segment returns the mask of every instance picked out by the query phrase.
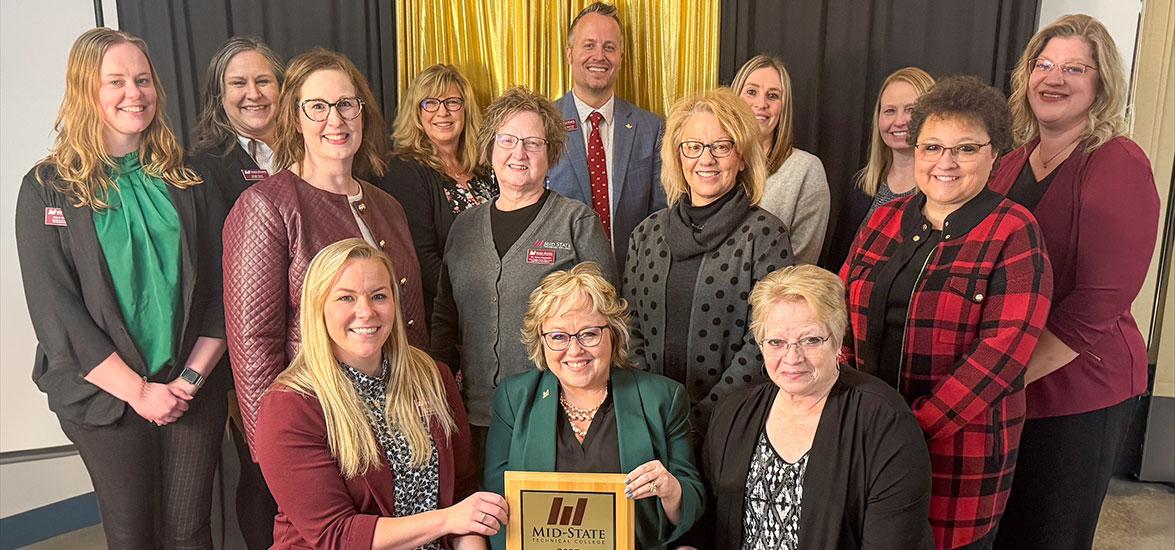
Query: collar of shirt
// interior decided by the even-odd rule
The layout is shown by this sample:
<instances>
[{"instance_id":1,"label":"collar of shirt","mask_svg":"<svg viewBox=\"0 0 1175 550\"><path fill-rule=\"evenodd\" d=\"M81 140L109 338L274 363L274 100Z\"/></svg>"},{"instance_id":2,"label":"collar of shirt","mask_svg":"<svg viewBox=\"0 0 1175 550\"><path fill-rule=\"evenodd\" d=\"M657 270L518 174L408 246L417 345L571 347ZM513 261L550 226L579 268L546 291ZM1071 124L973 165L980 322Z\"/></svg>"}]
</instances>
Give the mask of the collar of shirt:
<instances>
[{"instance_id":1,"label":"collar of shirt","mask_svg":"<svg viewBox=\"0 0 1175 550\"><path fill-rule=\"evenodd\" d=\"M590 106L581 100L572 92L573 98L579 118L581 126L585 128L584 132L585 136L590 132L590 122L587 117L594 111L598 111L603 117L603 127L609 127L613 121L615 105L615 94L611 97L598 109Z\"/></svg>"},{"instance_id":2,"label":"collar of shirt","mask_svg":"<svg viewBox=\"0 0 1175 550\"><path fill-rule=\"evenodd\" d=\"M239 135L238 140L242 147L253 159L259 165L257 166L272 175L277 171L273 165L274 159L274 153L272 149L262 141Z\"/></svg>"}]
</instances>

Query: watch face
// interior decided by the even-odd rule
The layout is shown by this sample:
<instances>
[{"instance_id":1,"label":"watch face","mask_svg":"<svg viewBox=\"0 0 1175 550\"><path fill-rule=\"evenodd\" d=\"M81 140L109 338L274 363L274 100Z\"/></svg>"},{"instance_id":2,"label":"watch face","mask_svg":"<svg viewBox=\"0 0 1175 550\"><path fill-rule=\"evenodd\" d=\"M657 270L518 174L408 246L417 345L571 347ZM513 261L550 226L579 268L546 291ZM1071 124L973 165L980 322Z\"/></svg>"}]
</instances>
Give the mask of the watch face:
<instances>
[{"instance_id":1,"label":"watch face","mask_svg":"<svg viewBox=\"0 0 1175 550\"><path fill-rule=\"evenodd\" d=\"M202 378L200 374L193 370L189 369L185 369L181 374L181 378L190 383L194 385L199 384Z\"/></svg>"}]
</instances>

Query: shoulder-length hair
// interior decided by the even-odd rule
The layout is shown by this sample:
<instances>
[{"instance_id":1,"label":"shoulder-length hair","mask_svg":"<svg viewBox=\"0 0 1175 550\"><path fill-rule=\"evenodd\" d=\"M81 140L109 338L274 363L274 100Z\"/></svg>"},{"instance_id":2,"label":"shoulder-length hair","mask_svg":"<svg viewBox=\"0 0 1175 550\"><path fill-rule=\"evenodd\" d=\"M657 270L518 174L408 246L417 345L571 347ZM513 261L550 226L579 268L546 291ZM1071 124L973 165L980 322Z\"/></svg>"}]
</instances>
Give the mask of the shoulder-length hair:
<instances>
[{"instance_id":1,"label":"shoulder-length hair","mask_svg":"<svg viewBox=\"0 0 1175 550\"><path fill-rule=\"evenodd\" d=\"M284 73L284 66L281 59L271 48L257 37L231 37L212 57L206 70L204 92L202 98L202 106L198 121L192 132L192 150L197 152L212 151L227 155L238 143L237 133L231 124L223 108L224 82L227 66L236 55L250 51L258 53L268 62L270 69L277 80L276 84L280 86Z\"/></svg>"},{"instance_id":2,"label":"shoulder-length hair","mask_svg":"<svg viewBox=\"0 0 1175 550\"><path fill-rule=\"evenodd\" d=\"M182 190L202 182L195 172L184 166L183 151L168 124L165 113L165 93L159 82L145 42L141 39L125 32L99 27L83 33L72 45L67 61L65 93L55 124L57 135L51 151L39 164L37 179L43 185L48 185L69 198L75 207L88 207L98 212L108 208L107 195L115 183L107 171L115 167L116 162L106 149L104 137L105 124L97 99L101 79L100 70L105 55L112 46L128 43L139 49L147 60L156 94L155 118L143 132L138 152L144 172ZM56 171L56 177L49 176L45 171L48 167Z\"/></svg>"},{"instance_id":3,"label":"shoulder-length hair","mask_svg":"<svg viewBox=\"0 0 1175 550\"><path fill-rule=\"evenodd\" d=\"M661 182L669 205L673 205L689 191L682 169L681 157L678 152L685 124L691 116L700 113L708 113L715 116L726 133L730 135L746 167L737 176L737 183L743 186L752 205L757 205L761 199L767 175L764 154L759 143L760 130L749 105L728 88L721 87L716 89L684 97L672 106L666 124L666 128L660 151L662 162Z\"/></svg>"},{"instance_id":4,"label":"shoulder-length hair","mask_svg":"<svg viewBox=\"0 0 1175 550\"><path fill-rule=\"evenodd\" d=\"M521 339L536 367L540 369L547 369L543 347L542 326L545 321L578 304L570 300L584 297L593 310L601 314L612 336L611 365L617 367L628 367L628 348L629 336L627 323L629 315L628 302L619 296L615 288L608 282L600 268L595 262L588 261L581 263L566 271L556 271L544 277L530 296L527 310L523 318L521 330Z\"/></svg>"},{"instance_id":5,"label":"shoulder-length hair","mask_svg":"<svg viewBox=\"0 0 1175 550\"><path fill-rule=\"evenodd\" d=\"M274 156L276 169L285 169L304 160L306 149L303 136L298 130L299 117L305 116L300 106L302 86L314 72L329 70L341 71L350 79L363 106L361 113L363 124L362 142L354 158L352 172L362 177L371 178L381 178L387 166L388 143L382 111L366 79L350 59L340 53L320 48L315 48L293 58L286 69L286 75L279 94L275 133Z\"/></svg>"},{"instance_id":6,"label":"shoulder-length hair","mask_svg":"<svg viewBox=\"0 0 1175 550\"><path fill-rule=\"evenodd\" d=\"M534 112L542 119L544 138L547 142L548 165L553 167L562 155L567 139L567 133L562 125L560 112L551 100L522 86L516 86L507 90L487 107L478 139L478 148L482 164L492 167L492 155L497 131L514 114L524 112Z\"/></svg>"},{"instance_id":7,"label":"shoulder-length hair","mask_svg":"<svg viewBox=\"0 0 1175 550\"><path fill-rule=\"evenodd\" d=\"M402 432L408 440L413 467L421 467L430 459L432 444L428 420L438 423L448 438L457 428L447 398L443 380L433 360L426 353L409 345L401 309L401 294L392 262L388 256L361 239L347 239L325 247L314 257L307 270L300 305L302 343L289 368L278 376L271 391L282 391L282 386L302 395L316 397L322 408L327 429L328 445L345 478L351 479L380 466L385 457L370 427L364 403L335 358L324 316L325 303L341 272L349 262L357 260L375 260L388 270L391 291L397 308L391 335L383 345L383 356L389 366L385 416L389 430Z\"/></svg>"},{"instance_id":8,"label":"shoulder-length hair","mask_svg":"<svg viewBox=\"0 0 1175 550\"><path fill-rule=\"evenodd\" d=\"M919 96L923 95L936 84L934 78L924 70L917 67L904 67L890 74L883 82L878 91L872 118L872 131L867 163L855 176L856 183L865 194L871 197L876 194L882 180L886 178L893 163L893 151L884 143L879 126L879 120L881 105L881 97L887 87L896 82L903 82L913 87Z\"/></svg>"},{"instance_id":9,"label":"shoulder-length hair","mask_svg":"<svg viewBox=\"0 0 1175 550\"><path fill-rule=\"evenodd\" d=\"M455 87L464 102L464 106L461 112L464 117L464 126L457 145L456 155L463 171L470 174L480 173L477 142L481 121L481 112L472 85L453 65L437 64L427 68L414 78L403 95L393 123L392 141L397 155L410 158L427 165L441 173L445 173L445 167L442 163L437 149L424 130L421 118L421 104L425 98L440 98L450 86Z\"/></svg>"},{"instance_id":10,"label":"shoulder-length hair","mask_svg":"<svg viewBox=\"0 0 1175 550\"><path fill-rule=\"evenodd\" d=\"M781 82L781 111L771 141L771 146L766 155L766 169L768 174L774 174L792 153L794 146L792 86L790 76L783 62L777 58L764 54L760 54L748 60L736 74L731 89L737 94L741 96L747 80L754 71L763 68L771 68L777 72Z\"/></svg>"},{"instance_id":11,"label":"shoulder-length hair","mask_svg":"<svg viewBox=\"0 0 1175 550\"><path fill-rule=\"evenodd\" d=\"M1014 134L1017 146L1036 138L1039 134L1039 123L1028 101L1030 75L1032 70L1032 60L1039 56L1049 40L1055 37L1075 37L1083 39L1089 46L1092 53L1098 82L1094 100L1088 111L1088 125L1083 136L1087 151L1092 151L1127 130L1126 107L1128 88L1123 65L1112 37L1102 23L1089 15L1076 14L1063 16L1039 31L1031 38L1012 74L1012 89L1009 104L1012 113Z\"/></svg>"}]
</instances>

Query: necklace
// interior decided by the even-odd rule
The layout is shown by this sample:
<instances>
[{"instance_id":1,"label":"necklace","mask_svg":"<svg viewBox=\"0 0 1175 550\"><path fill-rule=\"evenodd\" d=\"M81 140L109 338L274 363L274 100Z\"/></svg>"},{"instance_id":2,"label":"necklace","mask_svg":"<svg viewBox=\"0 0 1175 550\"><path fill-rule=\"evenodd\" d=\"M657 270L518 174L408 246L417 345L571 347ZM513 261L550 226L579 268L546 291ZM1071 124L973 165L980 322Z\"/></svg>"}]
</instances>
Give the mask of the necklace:
<instances>
[{"instance_id":1,"label":"necklace","mask_svg":"<svg viewBox=\"0 0 1175 550\"><path fill-rule=\"evenodd\" d=\"M599 402L593 407L586 409L578 408L569 404L564 394L560 394L560 403L569 419L574 434L581 439L585 438L587 433L587 429L580 430L575 424L576 421L590 423L599 409L607 398L608 392L606 387L604 395Z\"/></svg>"},{"instance_id":2,"label":"necklace","mask_svg":"<svg viewBox=\"0 0 1175 550\"><path fill-rule=\"evenodd\" d=\"M1080 136L1066 145L1052 155L1042 161L1043 168L1047 169L1054 160L1063 153L1080 140ZM1039 148L1040 152L1037 158L1044 158L1043 145Z\"/></svg>"}]
</instances>

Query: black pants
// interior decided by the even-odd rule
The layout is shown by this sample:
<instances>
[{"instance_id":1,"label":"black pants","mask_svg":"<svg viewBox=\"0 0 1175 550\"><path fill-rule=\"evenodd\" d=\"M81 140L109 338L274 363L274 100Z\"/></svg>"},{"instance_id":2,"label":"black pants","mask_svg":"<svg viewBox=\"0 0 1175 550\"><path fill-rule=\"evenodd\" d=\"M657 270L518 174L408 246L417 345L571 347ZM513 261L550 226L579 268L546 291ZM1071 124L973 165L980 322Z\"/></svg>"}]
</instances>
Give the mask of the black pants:
<instances>
[{"instance_id":1,"label":"black pants","mask_svg":"<svg viewBox=\"0 0 1175 550\"><path fill-rule=\"evenodd\" d=\"M478 475L478 486L479 490L484 489L484 473L486 444L488 435L488 427L470 425L471 430L472 448L474 466Z\"/></svg>"},{"instance_id":2,"label":"black pants","mask_svg":"<svg viewBox=\"0 0 1175 550\"><path fill-rule=\"evenodd\" d=\"M259 465L252 460L245 437L235 422L229 422L230 430L238 455L240 463L239 479L236 492L236 511L238 524L244 540L249 550L265 550L273 545L273 535L274 519L277 513L277 505L264 479Z\"/></svg>"},{"instance_id":3,"label":"black pants","mask_svg":"<svg viewBox=\"0 0 1175 550\"><path fill-rule=\"evenodd\" d=\"M994 548L998 549L1087 550L1092 547L1101 508L1114 468L1115 461L1139 398L1131 398L1122 403L1103 409L1074 415L1026 420L1022 434L1013 485Z\"/></svg>"},{"instance_id":4,"label":"black pants","mask_svg":"<svg viewBox=\"0 0 1175 550\"><path fill-rule=\"evenodd\" d=\"M159 427L140 417L128 406L122 418L110 426L89 426L59 418L63 431L76 446L93 483L108 547L127 550L180 549L212 549L210 517L214 474L217 466L227 413L226 388L213 385L216 378L223 380L223 373L214 373L214 378L191 400L189 409L177 422Z\"/></svg>"}]
</instances>

